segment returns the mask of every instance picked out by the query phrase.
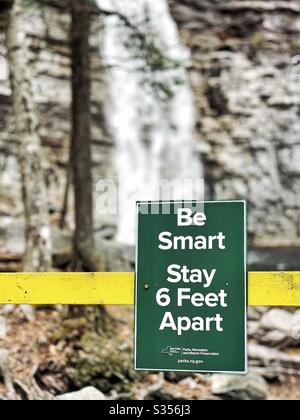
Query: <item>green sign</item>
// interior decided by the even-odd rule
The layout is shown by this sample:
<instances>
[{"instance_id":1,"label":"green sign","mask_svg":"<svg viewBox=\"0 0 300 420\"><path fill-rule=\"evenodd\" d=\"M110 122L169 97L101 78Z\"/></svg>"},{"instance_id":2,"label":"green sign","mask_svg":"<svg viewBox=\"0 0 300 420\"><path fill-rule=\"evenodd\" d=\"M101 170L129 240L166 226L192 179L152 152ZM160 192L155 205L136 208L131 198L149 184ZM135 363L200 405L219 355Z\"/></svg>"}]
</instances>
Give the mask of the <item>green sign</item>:
<instances>
[{"instance_id":1,"label":"green sign","mask_svg":"<svg viewBox=\"0 0 300 420\"><path fill-rule=\"evenodd\" d=\"M183 371L231 373L247 373L247 284L246 261L246 203L242 201L229 202L152 202L138 203L138 229L136 287L136 321L135 366L137 370L158 371Z\"/></svg>"}]
</instances>

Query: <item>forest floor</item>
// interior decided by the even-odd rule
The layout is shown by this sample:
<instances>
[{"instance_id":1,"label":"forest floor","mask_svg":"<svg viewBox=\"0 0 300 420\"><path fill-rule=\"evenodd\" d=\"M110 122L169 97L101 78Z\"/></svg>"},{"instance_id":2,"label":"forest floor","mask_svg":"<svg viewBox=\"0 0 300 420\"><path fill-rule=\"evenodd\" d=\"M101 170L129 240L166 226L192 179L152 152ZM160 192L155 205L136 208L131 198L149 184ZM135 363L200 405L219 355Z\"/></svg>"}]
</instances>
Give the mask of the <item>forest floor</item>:
<instances>
[{"instance_id":1,"label":"forest floor","mask_svg":"<svg viewBox=\"0 0 300 420\"><path fill-rule=\"evenodd\" d=\"M64 349L65 345L64 341L53 344L51 338L61 327L63 312L51 309L36 310L36 321L28 321L18 307L13 313L6 315L7 325L6 337L0 339L0 351L4 349L8 351L7 369L17 392L15 399L34 399L51 400L55 394L60 394L70 391L69 384L62 367L67 364ZM160 392L165 398L182 399L201 399L212 398L209 377L201 375L196 375L192 378L186 377L179 381L166 380ZM279 381L269 384L269 400L300 400L300 378L285 376ZM109 310L112 316L117 320L122 338L132 345L133 339L133 328L134 320L132 307L110 307ZM147 390L158 384L161 378L158 374L145 374L135 384L132 399L141 399L147 394ZM0 396L7 397L7 389L0 379Z\"/></svg>"}]
</instances>

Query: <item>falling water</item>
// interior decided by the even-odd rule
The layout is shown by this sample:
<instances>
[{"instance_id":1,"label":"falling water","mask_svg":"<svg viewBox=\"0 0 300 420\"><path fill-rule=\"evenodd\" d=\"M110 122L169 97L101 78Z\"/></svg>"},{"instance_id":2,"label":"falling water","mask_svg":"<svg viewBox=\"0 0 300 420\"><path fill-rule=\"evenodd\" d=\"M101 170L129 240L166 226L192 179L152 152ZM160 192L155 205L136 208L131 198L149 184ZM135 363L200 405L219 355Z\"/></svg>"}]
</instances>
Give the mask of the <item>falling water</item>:
<instances>
[{"instance_id":1,"label":"falling water","mask_svg":"<svg viewBox=\"0 0 300 420\"><path fill-rule=\"evenodd\" d=\"M181 44L176 25L170 14L167 0L98 0L101 7L107 10L113 10L125 15L133 26L144 29L146 24L159 48L172 63L182 63L163 70L150 72L150 85L149 81L149 72L143 60L128 43L133 31L117 16L105 18L101 49L104 61L108 70L111 101L107 108L107 115L112 134L116 142L115 165L120 174L122 201L121 213L118 226L118 238L119 242L134 243L135 202L139 200L156 200L160 198L158 188L159 180L166 179L196 180L202 178L201 160L195 150L196 144L194 135L195 121L195 108L186 70L184 66L189 62L189 51ZM164 196L163 199L194 199L194 191L188 191L186 187L172 196ZM168 87L171 83L173 93L168 96ZM159 91L162 87L162 92L156 92L157 86Z\"/></svg>"}]
</instances>

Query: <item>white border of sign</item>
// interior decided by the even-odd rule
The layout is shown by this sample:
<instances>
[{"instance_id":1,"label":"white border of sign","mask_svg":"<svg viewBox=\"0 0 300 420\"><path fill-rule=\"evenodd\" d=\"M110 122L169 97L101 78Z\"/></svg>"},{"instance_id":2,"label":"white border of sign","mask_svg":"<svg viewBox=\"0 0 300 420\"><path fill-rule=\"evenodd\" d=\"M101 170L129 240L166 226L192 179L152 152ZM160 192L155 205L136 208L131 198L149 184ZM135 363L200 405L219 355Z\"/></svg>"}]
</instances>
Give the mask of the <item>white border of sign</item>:
<instances>
[{"instance_id":1,"label":"white border of sign","mask_svg":"<svg viewBox=\"0 0 300 420\"><path fill-rule=\"evenodd\" d=\"M244 260L245 276L244 280L245 286L245 302L244 300L245 308L245 369L243 372L227 371L215 371L195 370L175 369L171 372L204 373L211 374L215 373L224 374L247 375L248 371L248 323L247 325L248 317L248 282L247 259L247 234L248 236L247 227L247 200L234 200L212 201L199 201L195 200L189 201L185 200L177 201L165 201L142 201L136 203L137 214L136 215L136 256L135 279L135 328L134 335L135 333L134 344L134 367L136 371L165 372L170 372L170 369L137 368L136 364L137 358L137 313L138 287L138 247L139 231L138 227L139 207L145 204L182 204L183 202L187 204L197 203L205 205L205 204L220 203L244 203Z\"/></svg>"}]
</instances>

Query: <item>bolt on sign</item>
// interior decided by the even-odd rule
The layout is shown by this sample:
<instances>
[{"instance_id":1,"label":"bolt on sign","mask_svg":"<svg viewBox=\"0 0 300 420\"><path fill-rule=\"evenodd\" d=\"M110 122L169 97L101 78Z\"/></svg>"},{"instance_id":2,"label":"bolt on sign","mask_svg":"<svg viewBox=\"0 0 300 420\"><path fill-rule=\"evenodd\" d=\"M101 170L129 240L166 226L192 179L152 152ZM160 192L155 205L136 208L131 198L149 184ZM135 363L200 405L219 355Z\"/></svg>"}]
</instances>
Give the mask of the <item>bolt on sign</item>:
<instances>
[{"instance_id":1,"label":"bolt on sign","mask_svg":"<svg viewBox=\"0 0 300 420\"><path fill-rule=\"evenodd\" d=\"M242 374L247 372L247 283L246 260L246 203L242 201L222 202L142 202L137 204L138 222L138 233L136 271L136 319L135 366L137 370L158 371L187 371L207 373L233 373Z\"/></svg>"}]
</instances>

